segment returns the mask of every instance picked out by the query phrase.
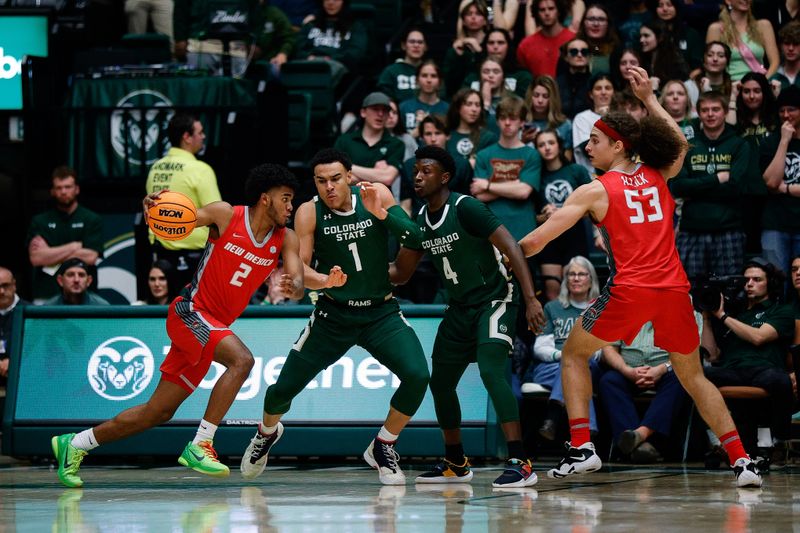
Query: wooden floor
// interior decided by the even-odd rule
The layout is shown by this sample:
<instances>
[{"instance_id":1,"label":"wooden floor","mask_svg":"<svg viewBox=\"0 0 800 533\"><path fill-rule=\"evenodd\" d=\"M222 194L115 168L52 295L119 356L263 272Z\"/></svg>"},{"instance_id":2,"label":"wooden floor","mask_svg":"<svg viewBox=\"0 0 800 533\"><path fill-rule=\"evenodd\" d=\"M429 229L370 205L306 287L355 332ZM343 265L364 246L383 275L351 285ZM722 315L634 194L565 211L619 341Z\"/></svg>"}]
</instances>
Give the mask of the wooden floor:
<instances>
[{"instance_id":1,"label":"wooden floor","mask_svg":"<svg viewBox=\"0 0 800 533\"><path fill-rule=\"evenodd\" d=\"M614 466L586 476L557 481L546 478L546 464L537 465L539 484L527 489L492 489L491 482L500 472L500 465L477 468L471 484L414 486L413 479L427 465L404 465L410 483L401 487L381 486L375 472L366 467L350 465L319 467L274 465L254 481L244 481L234 467L229 478L212 479L179 467L146 468L85 466L81 472L85 485L83 489L66 489L60 485L52 468L22 466L0 465L0 532L23 531L60 533L98 531L145 532L149 531L288 532L535 532L582 532L600 531L643 532L694 531L735 533L749 531L800 532L800 467L766 475L763 489L736 489L732 472L668 465L652 468Z\"/></svg>"}]
</instances>

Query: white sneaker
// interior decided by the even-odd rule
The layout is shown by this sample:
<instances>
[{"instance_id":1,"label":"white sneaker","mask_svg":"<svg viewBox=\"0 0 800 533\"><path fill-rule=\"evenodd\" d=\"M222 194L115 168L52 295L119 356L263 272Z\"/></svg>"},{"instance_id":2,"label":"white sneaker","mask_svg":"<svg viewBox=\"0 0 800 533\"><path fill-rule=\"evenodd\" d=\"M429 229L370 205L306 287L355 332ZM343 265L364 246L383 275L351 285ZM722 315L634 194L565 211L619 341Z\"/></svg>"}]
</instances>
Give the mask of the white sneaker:
<instances>
[{"instance_id":1,"label":"white sneaker","mask_svg":"<svg viewBox=\"0 0 800 533\"><path fill-rule=\"evenodd\" d=\"M276 431L272 434L268 436L263 436L257 431L255 436L251 439L250 443L245 451L240 464L241 475L246 479L251 479L256 477L262 473L268 461L268 455L271 448L281 437L284 429L282 424L278 422Z\"/></svg>"},{"instance_id":2,"label":"white sneaker","mask_svg":"<svg viewBox=\"0 0 800 533\"><path fill-rule=\"evenodd\" d=\"M548 471L548 477L557 479L564 478L571 475L589 473L598 470L602 467L602 462L595 450L593 443L588 442L576 448L569 445L567 453L561 460L555 468Z\"/></svg>"},{"instance_id":3,"label":"white sneaker","mask_svg":"<svg viewBox=\"0 0 800 533\"><path fill-rule=\"evenodd\" d=\"M732 467L736 476L736 481L737 487L744 488L758 488L762 486L763 480L754 462L748 457L743 457L736 460Z\"/></svg>"},{"instance_id":4,"label":"white sneaker","mask_svg":"<svg viewBox=\"0 0 800 533\"><path fill-rule=\"evenodd\" d=\"M380 482L386 485L404 485L406 481L405 475L400 468L399 463L399 455L394 448L393 444L385 443L375 438L370 444L363 454L363 458L371 467L378 470Z\"/></svg>"}]
</instances>

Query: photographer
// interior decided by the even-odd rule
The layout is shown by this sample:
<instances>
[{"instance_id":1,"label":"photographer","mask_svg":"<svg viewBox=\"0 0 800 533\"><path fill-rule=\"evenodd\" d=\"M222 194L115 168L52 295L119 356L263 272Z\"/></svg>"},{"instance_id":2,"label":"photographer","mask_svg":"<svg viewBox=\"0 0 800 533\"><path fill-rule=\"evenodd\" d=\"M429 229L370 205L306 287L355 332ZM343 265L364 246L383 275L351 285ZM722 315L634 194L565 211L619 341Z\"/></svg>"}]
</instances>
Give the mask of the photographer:
<instances>
[{"instance_id":1,"label":"photographer","mask_svg":"<svg viewBox=\"0 0 800 533\"><path fill-rule=\"evenodd\" d=\"M782 276L773 265L760 258L755 258L746 263L744 270L746 301L746 308L734 318L725 312L725 299L720 294L720 305L718 310L704 312L703 345L710 353L712 362L718 362L719 366L705 367L706 377L717 386L750 386L762 388L768 392L770 427L774 443L772 458L772 466L785 466L786 442L790 436L790 425L794 401L791 378L786 365L788 345L794 337L794 312L789 306L780 304L778 300L783 284ZM748 453L756 455L754 435L741 435Z\"/></svg>"}]
</instances>

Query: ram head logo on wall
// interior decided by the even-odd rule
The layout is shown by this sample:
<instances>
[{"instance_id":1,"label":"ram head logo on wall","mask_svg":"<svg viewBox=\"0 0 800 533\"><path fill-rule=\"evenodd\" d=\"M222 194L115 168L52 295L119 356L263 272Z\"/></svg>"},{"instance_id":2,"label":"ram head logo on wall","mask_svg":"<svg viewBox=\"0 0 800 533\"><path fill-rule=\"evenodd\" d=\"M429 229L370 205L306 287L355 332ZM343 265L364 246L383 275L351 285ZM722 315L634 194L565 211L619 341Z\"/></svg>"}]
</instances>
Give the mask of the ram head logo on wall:
<instances>
[{"instance_id":1,"label":"ram head logo on wall","mask_svg":"<svg viewBox=\"0 0 800 533\"><path fill-rule=\"evenodd\" d=\"M89 361L87 375L90 385L97 394L107 399L117 401L126 400L134 397L141 393L149 384L154 374L154 358L149 348L139 340L133 337L120 336L107 340L95 349Z\"/></svg>"}]
</instances>

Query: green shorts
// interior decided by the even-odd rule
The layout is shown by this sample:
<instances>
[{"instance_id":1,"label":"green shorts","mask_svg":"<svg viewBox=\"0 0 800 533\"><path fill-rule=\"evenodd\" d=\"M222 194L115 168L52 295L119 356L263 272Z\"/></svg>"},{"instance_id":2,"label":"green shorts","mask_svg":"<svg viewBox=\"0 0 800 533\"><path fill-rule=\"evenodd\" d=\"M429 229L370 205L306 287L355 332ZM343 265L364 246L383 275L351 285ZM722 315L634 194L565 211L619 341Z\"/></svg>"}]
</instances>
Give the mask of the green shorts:
<instances>
[{"instance_id":1,"label":"green shorts","mask_svg":"<svg viewBox=\"0 0 800 533\"><path fill-rule=\"evenodd\" d=\"M432 353L432 360L443 362L476 362L476 355L478 346L489 343L499 343L507 345L509 353L513 346L519 308L518 301L515 297L512 301L494 300L478 306L468 306L450 305L447 309L438 330Z\"/></svg>"},{"instance_id":2,"label":"green shorts","mask_svg":"<svg viewBox=\"0 0 800 533\"><path fill-rule=\"evenodd\" d=\"M324 368L334 363L354 345L360 346L369 352L380 362L385 364L387 340L392 339L392 352L400 357L416 353L424 356L418 339L410 325L403 316L396 299L392 298L374 307L352 307L337 303L323 296L319 298L308 324L292 347L298 356L312 364Z\"/></svg>"}]
</instances>

